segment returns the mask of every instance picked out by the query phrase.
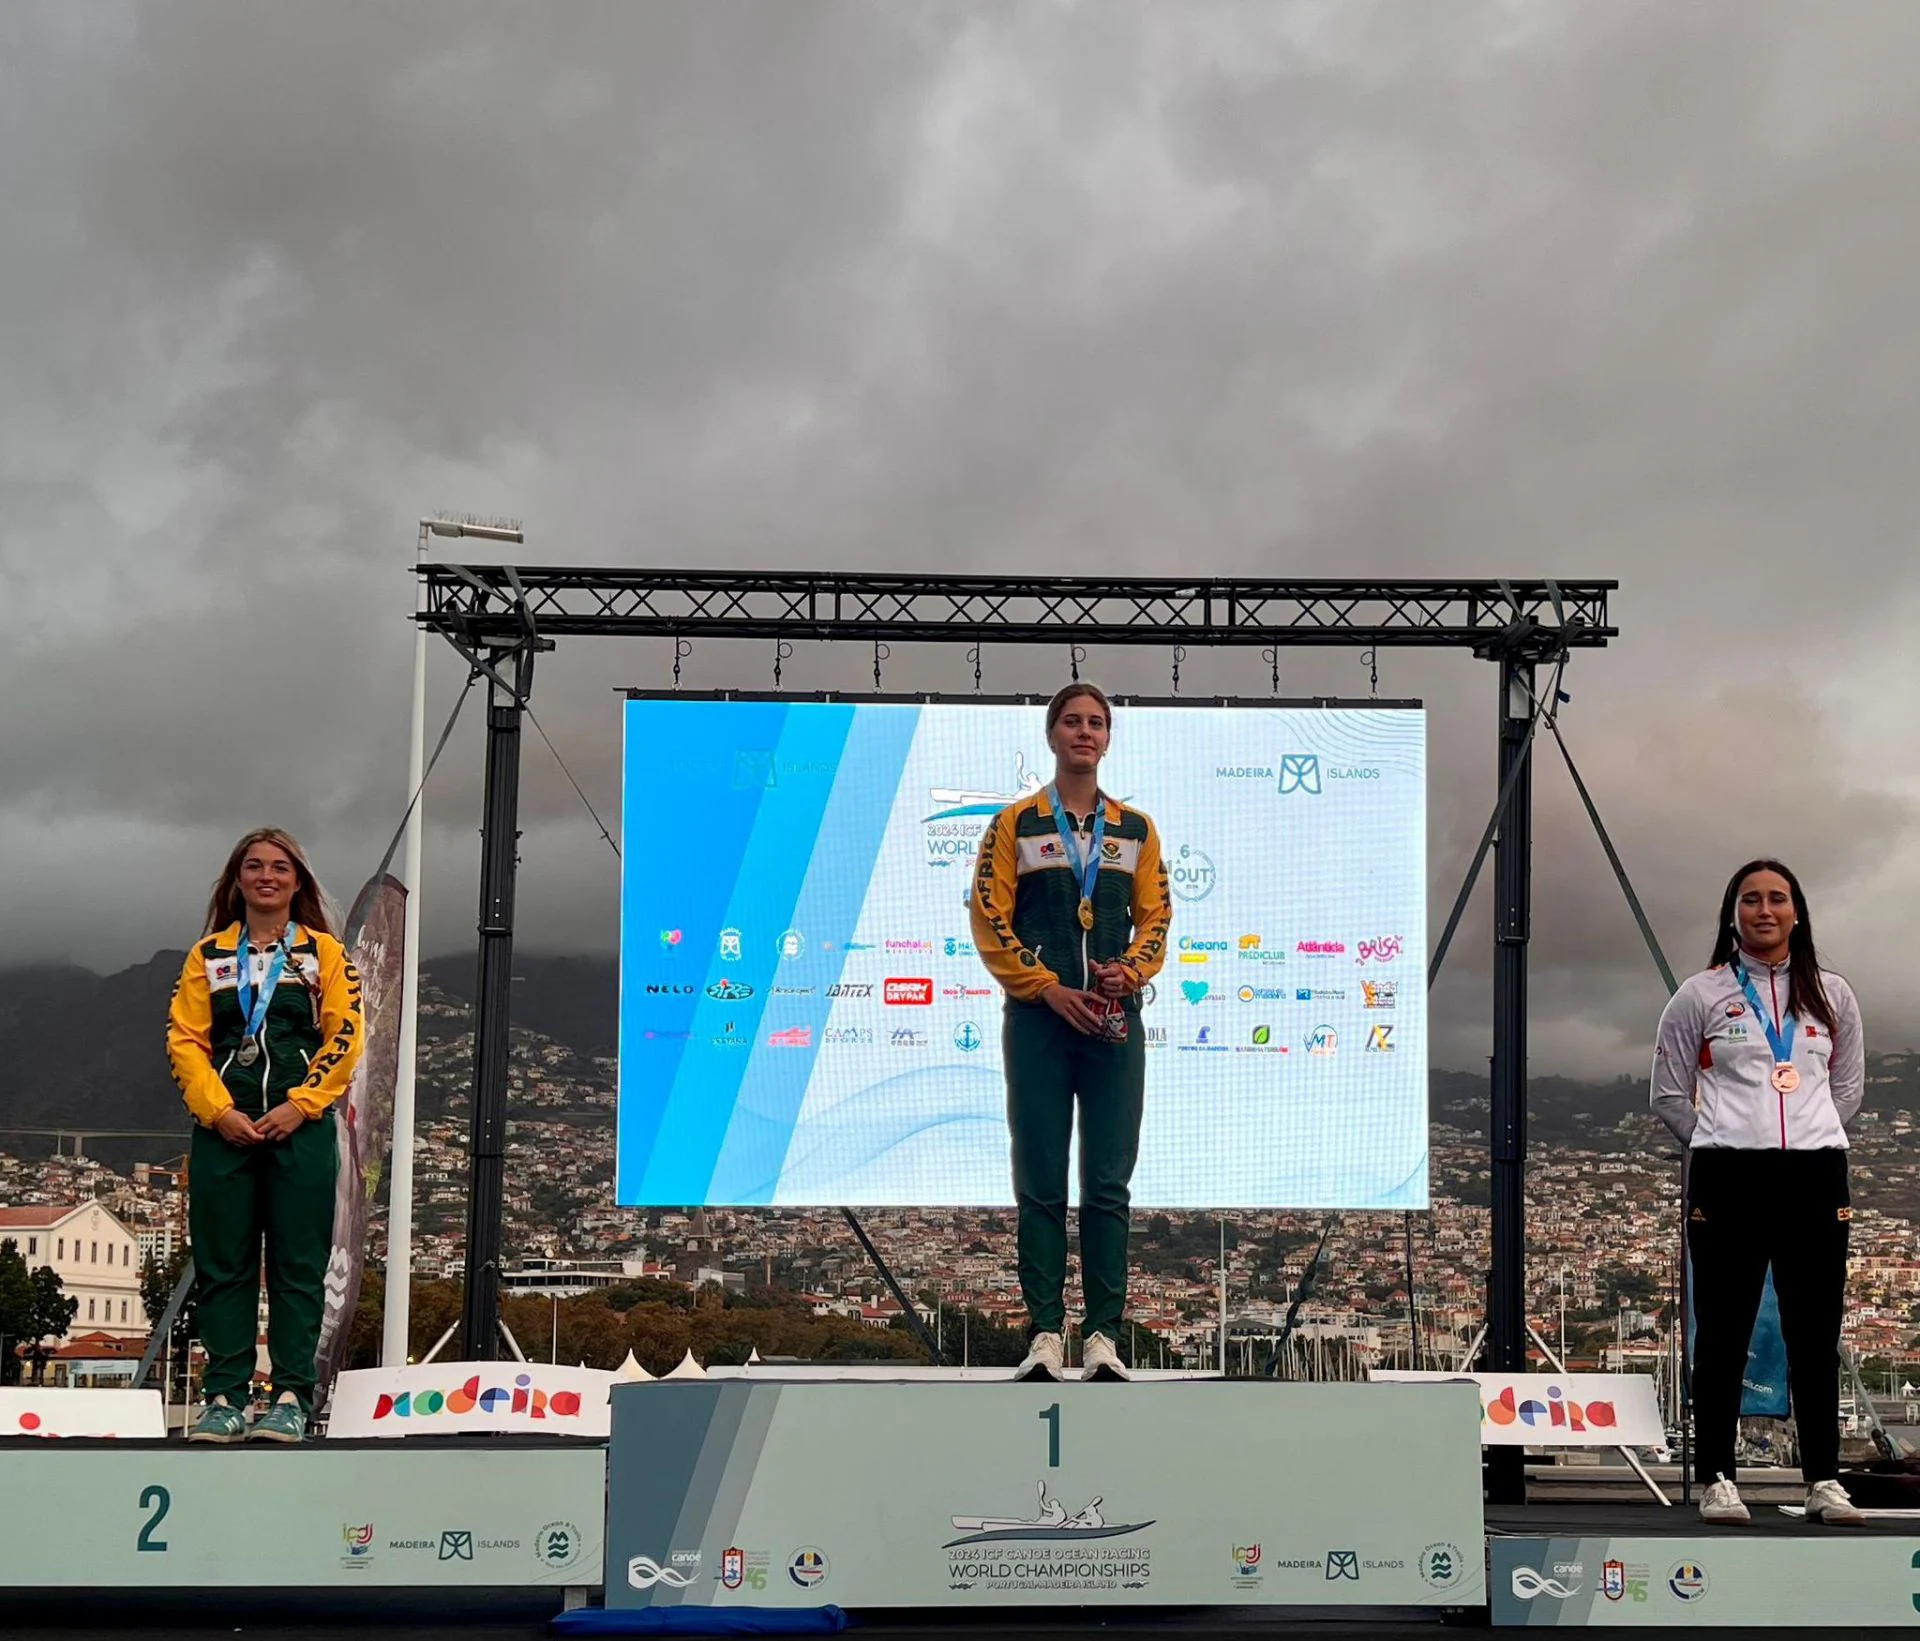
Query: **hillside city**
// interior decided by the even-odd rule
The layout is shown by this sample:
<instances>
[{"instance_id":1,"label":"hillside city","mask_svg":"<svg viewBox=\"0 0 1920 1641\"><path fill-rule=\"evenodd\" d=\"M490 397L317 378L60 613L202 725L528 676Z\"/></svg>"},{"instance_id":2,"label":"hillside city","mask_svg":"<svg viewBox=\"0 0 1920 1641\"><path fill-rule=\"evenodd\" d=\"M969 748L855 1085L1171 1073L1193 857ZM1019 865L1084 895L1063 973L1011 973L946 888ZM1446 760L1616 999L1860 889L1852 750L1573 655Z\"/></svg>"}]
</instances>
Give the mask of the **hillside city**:
<instances>
[{"instance_id":1,"label":"hillside city","mask_svg":"<svg viewBox=\"0 0 1920 1641\"><path fill-rule=\"evenodd\" d=\"M1253 1366L1258 1341L1278 1332L1324 1230L1328 1238L1293 1332L1293 1349L1313 1356L1321 1373L1408 1361L1407 1270L1412 1261L1423 1366L1459 1363L1480 1324L1489 1228L1487 1136L1436 1119L1432 1127L1432 1211L1402 1214L1265 1212L1137 1214L1129 1343L1142 1365L1211 1364L1224 1306L1233 1338L1250 1342L1240 1370ZM619 1282L677 1289L784 1290L823 1315L894 1327L902 1315L837 1211L782 1210L681 1212L613 1207L615 1064L516 1027L512 1045L505 1237L510 1291L573 1294ZM1677 1163L1662 1130L1644 1111L1630 1111L1577 1145L1536 1137L1530 1148L1527 1219L1531 1318L1540 1340L1584 1365L1662 1369L1670 1347L1663 1325L1675 1280ZM1911 1213L1920 1196L1914 1056L1884 1055L1872 1062L1867 1103L1854 1128L1852 1263L1844 1337L1861 1356L1895 1360L1920 1336L1920 1242ZM470 1026L466 1005L428 984L421 999L414 1270L418 1280L459 1277L463 1251ZM860 1219L902 1284L946 1328L967 1312L984 1323L1020 1324L1011 1212L864 1210ZM0 1209L100 1201L137 1236L141 1255L165 1265L184 1239L184 1207L171 1157L119 1172L86 1155L28 1156L0 1149ZM385 1220L373 1217L371 1265L385 1260Z\"/></svg>"}]
</instances>

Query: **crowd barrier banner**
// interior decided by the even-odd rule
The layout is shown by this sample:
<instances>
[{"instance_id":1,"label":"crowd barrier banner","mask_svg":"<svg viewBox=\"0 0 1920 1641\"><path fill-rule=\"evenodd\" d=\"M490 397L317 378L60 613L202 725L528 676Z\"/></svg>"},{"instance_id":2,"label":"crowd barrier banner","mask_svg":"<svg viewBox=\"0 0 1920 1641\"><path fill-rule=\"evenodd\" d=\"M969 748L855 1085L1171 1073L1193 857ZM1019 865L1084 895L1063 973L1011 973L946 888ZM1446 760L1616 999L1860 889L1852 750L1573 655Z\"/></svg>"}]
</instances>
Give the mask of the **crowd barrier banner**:
<instances>
[{"instance_id":1,"label":"crowd barrier banner","mask_svg":"<svg viewBox=\"0 0 1920 1641\"><path fill-rule=\"evenodd\" d=\"M328 1438L404 1438L508 1432L569 1437L605 1438L609 1430L608 1392L616 1375L602 1370L508 1361L504 1362L439 1362L405 1367L345 1371L336 1380L327 1430Z\"/></svg>"},{"instance_id":2,"label":"crowd barrier banner","mask_svg":"<svg viewBox=\"0 0 1920 1641\"><path fill-rule=\"evenodd\" d=\"M1481 1405L1481 1441L1484 1446L1559 1447L1661 1447L1667 1443L1653 1379L1645 1375L1452 1373L1374 1370L1369 1379L1379 1383L1431 1383L1469 1381L1477 1387Z\"/></svg>"},{"instance_id":3,"label":"crowd barrier banner","mask_svg":"<svg viewBox=\"0 0 1920 1641\"><path fill-rule=\"evenodd\" d=\"M0 1387L0 1437L165 1439L164 1412L159 1390Z\"/></svg>"}]
</instances>

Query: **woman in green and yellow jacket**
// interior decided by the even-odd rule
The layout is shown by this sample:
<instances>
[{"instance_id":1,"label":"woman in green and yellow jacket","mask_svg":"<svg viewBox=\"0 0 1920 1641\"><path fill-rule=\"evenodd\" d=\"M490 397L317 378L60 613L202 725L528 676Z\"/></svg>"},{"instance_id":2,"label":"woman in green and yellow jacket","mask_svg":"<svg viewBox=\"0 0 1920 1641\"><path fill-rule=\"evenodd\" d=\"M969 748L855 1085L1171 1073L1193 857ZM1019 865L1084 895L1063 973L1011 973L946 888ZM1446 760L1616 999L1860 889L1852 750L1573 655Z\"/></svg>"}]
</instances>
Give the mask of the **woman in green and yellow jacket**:
<instances>
[{"instance_id":1,"label":"woman in green and yellow jacket","mask_svg":"<svg viewBox=\"0 0 1920 1641\"><path fill-rule=\"evenodd\" d=\"M204 1410L188 1439L226 1444L248 1438L298 1443L311 1417L325 1275L331 1253L338 1157L335 1104L346 1092L363 1045L360 978L332 930L322 892L297 841L280 829L252 831L236 845L212 892L201 940L189 951L170 1008L168 1048L172 1071L196 1125L189 1159L189 1225L197 1282L197 1321L208 1360L203 1389ZM263 1242L268 1306L268 1344L276 1401L249 1429L245 1412L255 1361Z\"/></svg>"}]
</instances>

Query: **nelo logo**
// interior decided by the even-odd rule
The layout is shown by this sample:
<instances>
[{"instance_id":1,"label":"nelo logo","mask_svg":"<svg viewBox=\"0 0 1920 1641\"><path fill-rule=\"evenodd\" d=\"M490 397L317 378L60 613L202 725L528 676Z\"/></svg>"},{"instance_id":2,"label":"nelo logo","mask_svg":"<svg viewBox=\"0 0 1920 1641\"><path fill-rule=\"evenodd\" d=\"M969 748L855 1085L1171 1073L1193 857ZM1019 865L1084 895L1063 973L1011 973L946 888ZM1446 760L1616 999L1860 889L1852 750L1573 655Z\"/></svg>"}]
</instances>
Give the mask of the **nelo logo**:
<instances>
[{"instance_id":1,"label":"nelo logo","mask_svg":"<svg viewBox=\"0 0 1920 1641\"><path fill-rule=\"evenodd\" d=\"M477 1412L490 1415L499 1412L527 1415L533 1419L578 1417L582 1411L580 1395L574 1391L555 1391L551 1396L534 1385L531 1375L519 1374L511 1386L482 1386L477 1373L452 1391L430 1390L379 1394L373 1414L374 1420L434 1417L443 1414L459 1416Z\"/></svg>"},{"instance_id":2,"label":"nelo logo","mask_svg":"<svg viewBox=\"0 0 1920 1641\"><path fill-rule=\"evenodd\" d=\"M883 998L886 1005L910 1005L921 1006L930 1005L933 1000L933 985L930 978L889 978L884 981Z\"/></svg>"}]
</instances>

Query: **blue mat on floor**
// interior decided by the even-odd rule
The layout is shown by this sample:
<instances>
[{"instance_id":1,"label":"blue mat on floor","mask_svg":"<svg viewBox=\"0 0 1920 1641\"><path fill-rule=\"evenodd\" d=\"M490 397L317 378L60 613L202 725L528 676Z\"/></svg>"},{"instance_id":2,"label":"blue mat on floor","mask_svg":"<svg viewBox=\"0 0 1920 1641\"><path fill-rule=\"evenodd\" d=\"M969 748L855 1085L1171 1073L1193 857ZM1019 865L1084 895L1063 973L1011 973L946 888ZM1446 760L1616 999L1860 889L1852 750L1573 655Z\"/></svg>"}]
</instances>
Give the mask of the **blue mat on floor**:
<instances>
[{"instance_id":1,"label":"blue mat on floor","mask_svg":"<svg viewBox=\"0 0 1920 1641\"><path fill-rule=\"evenodd\" d=\"M626 1609L580 1608L555 1616L551 1629L561 1635L639 1635L690 1636L800 1635L837 1633L848 1629L851 1622L843 1609L830 1605L815 1609L772 1609L684 1606Z\"/></svg>"}]
</instances>

